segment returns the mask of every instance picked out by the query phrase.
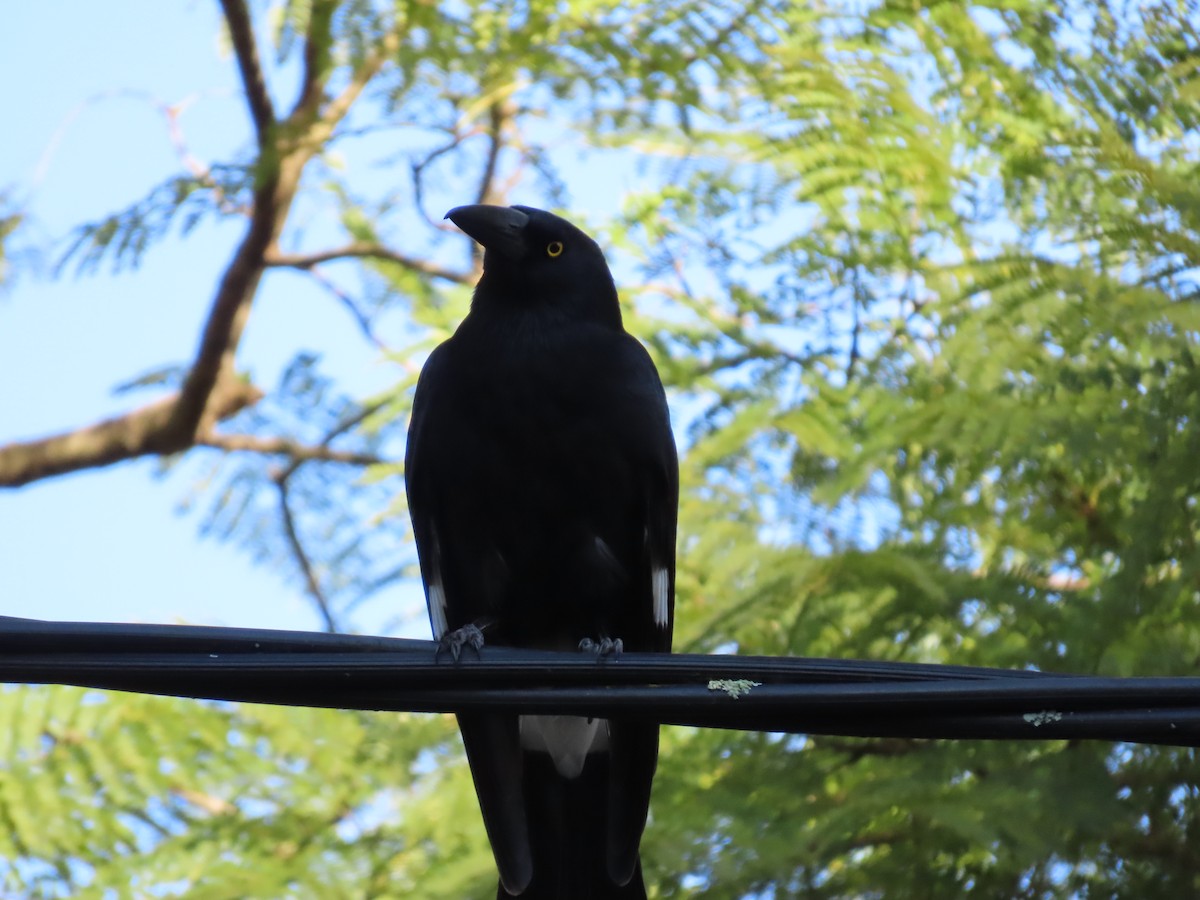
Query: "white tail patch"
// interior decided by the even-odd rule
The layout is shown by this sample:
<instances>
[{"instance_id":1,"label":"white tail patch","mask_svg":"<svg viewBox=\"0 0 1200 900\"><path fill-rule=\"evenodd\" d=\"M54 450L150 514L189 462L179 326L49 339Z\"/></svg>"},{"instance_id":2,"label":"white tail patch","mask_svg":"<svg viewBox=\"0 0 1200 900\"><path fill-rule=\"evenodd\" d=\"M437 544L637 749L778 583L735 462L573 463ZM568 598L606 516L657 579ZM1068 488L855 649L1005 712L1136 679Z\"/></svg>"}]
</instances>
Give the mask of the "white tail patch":
<instances>
[{"instance_id":1,"label":"white tail patch","mask_svg":"<svg viewBox=\"0 0 1200 900\"><path fill-rule=\"evenodd\" d=\"M431 578L426 587L428 609L434 640L440 640L448 630L446 598L440 567L440 546L436 533L431 534L432 542Z\"/></svg>"},{"instance_id":2,"label":"white tail patch","mask_svg":"<svg viewBox=\"0 0 1200 900\"><path fill-rule=\"evenodd\" d=\"M608 722L604 719L554 715L538 716L520 716L520 743L525 749L549 753L557 771L563 778L576 778L581 772L588 753L607 749L609 745Z\"/></svg>"},{"instance_id":3,"label":"white tail patch","mask_svg":"<svg viewBox=\"0 0 1200 900\"><path fill-rule=\"evenodd\" d=\"M652 588L654 608L653 607L654 620L657 626L664 628L668 626L670 614L670 582L668 569L664 566L655 565L652 570Z\"/></svg>"}]
</instances>

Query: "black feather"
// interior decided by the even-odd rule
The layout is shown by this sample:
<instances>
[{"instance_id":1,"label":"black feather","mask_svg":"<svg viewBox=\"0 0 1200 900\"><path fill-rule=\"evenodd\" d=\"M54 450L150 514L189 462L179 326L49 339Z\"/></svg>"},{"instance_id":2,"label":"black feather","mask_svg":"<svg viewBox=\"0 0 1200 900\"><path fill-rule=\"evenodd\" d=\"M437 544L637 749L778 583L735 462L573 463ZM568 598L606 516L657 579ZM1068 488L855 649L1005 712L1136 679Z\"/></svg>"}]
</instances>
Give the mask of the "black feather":
<instances>
[{"instance_id":1,"label":"black feather","mask_svg":"<svg viewBox=\"0 0 1200 900\"><path fill-rule=\"evenodd\" d=\"M669 652L673 622L674 552L678 493L677 460L662 383L645 349L624 331L614 282L598 244L568 221L529 207L470 206L453 209L447 216L485 247L483 272L469 313L455 333L432 353L419 379L405 458L408 498L435 637L446 642L457 629L477 625L491 644L552 649L576 648L584 640L620 640L628 650ZM638 852L657 760L658 727L630 722L554 721L498 715L460 716L461 729L501 881L500 894L542 898L645 897Z\"/></svg>"}]
</instances>

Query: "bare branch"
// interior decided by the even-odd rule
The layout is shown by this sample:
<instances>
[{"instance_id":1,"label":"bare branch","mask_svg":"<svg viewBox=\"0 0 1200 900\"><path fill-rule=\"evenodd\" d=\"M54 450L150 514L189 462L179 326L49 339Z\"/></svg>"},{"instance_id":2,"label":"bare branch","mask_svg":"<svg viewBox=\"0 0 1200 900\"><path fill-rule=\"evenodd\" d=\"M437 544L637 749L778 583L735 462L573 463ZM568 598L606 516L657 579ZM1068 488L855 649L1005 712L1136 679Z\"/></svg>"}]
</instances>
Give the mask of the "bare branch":
<instances>
[{"instance_id":1,"label":"bare branch","mask_svg":"<svg viewBox=\"0 0 1200 900\"><path fill-rule=\"evenodd\" d=\"M211 434L198 439L196 445L223 450L287 456L292 462L321 461L360 466L366 466L384 462L377 454L337 450L324 445L306 445L283 437L262 437L245 434Z\"/></svg>"},{"instance_id":2,"label":"bare branch","mask_svg":"<svg viewBox=\"0 0 1200 900\"><path fill-rule=\"evenodd\" d=\"M267 145L270 129L276 120L259 59L249 12L243 0L221 0L221 4L238 64L259 147L263 148Z\"/></svg>"},{"instance_id":3,"label":"bare branch","mask_svg":"<svg viewBox=\"0 0 1200 900\"><path fill-rule=\"evenodd\" d=\"M338 248L307 254L287 254L272 252L264 260L267 267L286 267L308 270L324 263L341 259L358 258L368 258L392 262L412 271L460 284L468 285L472 283L472 274L449 269L423 259L405 255L382 245L362 242L356 242Z\"/></svg>"}]
</instances>

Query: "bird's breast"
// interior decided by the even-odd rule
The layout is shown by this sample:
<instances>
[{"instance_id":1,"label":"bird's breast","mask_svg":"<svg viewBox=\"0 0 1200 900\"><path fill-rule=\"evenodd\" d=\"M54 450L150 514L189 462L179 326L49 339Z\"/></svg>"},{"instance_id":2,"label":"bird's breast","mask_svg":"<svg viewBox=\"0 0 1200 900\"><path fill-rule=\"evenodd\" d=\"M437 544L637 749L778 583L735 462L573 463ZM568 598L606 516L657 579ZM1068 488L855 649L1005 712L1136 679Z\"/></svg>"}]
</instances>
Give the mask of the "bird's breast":
<instances>
[{"instance_id":1,"label":"bird's breast","mask_svg":"<svg viewBox=\"0 0 1200 900\"><path fill-rule=\"evenodd\" d=\"M443 509L443 544L470 547L472 594L484 599L501 637L524 645L563 649L576 646L582 638L618 637L630 631L624 624L631 612L646 563L642 483L645 476L623 442L619 414L608 391L615 374L584 352L558 353L537 342L517 341L498 348L490 344L459 345L453 390L441 395L439 460L435 463L439 492L452 507ZM595 731L565 725L536 727L529 740L547 740L562 749L562 766L587 753Z\"/></svg>"}]
</instances>

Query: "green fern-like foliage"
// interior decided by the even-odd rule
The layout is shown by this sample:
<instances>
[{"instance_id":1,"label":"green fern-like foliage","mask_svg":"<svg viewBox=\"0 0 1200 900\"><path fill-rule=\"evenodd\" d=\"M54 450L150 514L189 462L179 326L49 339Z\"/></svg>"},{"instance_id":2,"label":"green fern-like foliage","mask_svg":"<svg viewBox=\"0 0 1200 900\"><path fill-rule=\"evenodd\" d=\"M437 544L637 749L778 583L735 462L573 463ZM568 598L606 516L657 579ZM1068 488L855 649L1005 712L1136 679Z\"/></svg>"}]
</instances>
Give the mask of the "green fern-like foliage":
<instances>
[{"instance_id":1,"label":"green fern-like foliage","mask_svg":"<svg viewBox=\"0 0 1200 900\"><path fill-rule=\"evenodd\" d=\"M699 172L687 188L644 197L631 209L631 233L677 258L702 243L711 278L690 275L691 292L661 291L656 300L687 327L662 329L672 379L697 398L682 514L681 634L692 646L761 652L959 662L1118 674L1193 674L1200 656L1196 609L1196 361L1195 103L1194 74L1195 25L1170 3L1137 12L1102 4L1080 19L1049 6L883 5L861 15L789 12L794 26L747 79L762 91L761 115L740 139L723 138L772 170L770 178L748 173L745 160ZM670 745L660 786L686 813L662 825L704 894L820 897L1166 895L1197 890L1188 835L1194 831L1195 753L1068 745L938 745L689 734ZM1153 801L1129 788L1152 770L1171 773ZM1166 835L1175 858L1154 850L1149 833Z\"/></svg>"},{"instance_id":2,"label":"green fern-like foliage","mask_svg":"<svg viewBox=\"0 0 1200 900\"><path fill-rule=\"evenodd\" d=\"M401 885L420 882L442 853L455 853L467 864L450 883L460 891L481 875L490 858L485 844L454 826L456 807L442 788L443 770L430 764L436 756L457 756L447 747L455 731L448 717L355 714L336 711L203 703L60 687L11 689L0 694L0 818L5 824L1 847L6 896L104 896L273 897L361 896L363 885L373 885L372 896L403 896Z\"/></svg>"}]
</instances>

